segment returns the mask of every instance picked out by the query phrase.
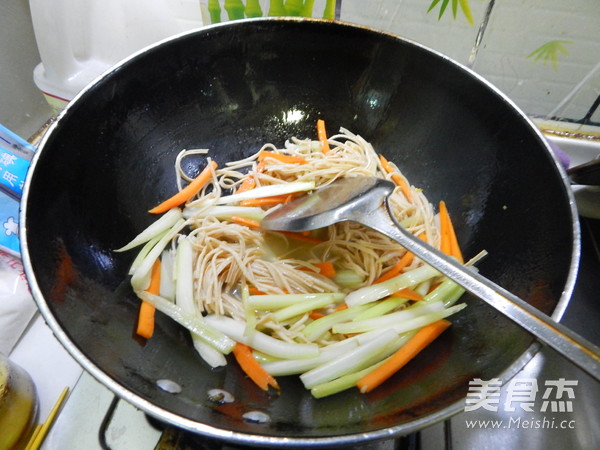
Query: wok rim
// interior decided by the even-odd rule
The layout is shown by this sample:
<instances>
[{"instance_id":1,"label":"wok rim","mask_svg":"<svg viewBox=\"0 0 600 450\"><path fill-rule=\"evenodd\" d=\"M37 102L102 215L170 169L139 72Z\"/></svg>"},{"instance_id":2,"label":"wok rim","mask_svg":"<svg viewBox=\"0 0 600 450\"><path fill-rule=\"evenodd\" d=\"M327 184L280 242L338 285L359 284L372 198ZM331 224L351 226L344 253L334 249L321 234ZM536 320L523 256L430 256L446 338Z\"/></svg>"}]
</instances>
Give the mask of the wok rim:
<instances>
[{"instance_id":1,"label":"wok rim","mask_svg":"<svg viewBox=\"0 0 600 450\"><path fill-rule=\"evenodd\" d=\"M552 319L559 322L569 304L575 285L581 252L581 234L576 204L567 173L547 142L543 134L526 114L506 95L490 82L472 69L429 47L396 34L347 22L313 18L279 17L245 19L203 26L174 35L147 46L116 63L82 89L57 116L42 138L32 160L23 189L19 219L19 231L22 260L32 295L44 320L60 343L84 370L114 394L153 417L185 430L230 443L253 446L286 447L326 447L357 444L372 441L398 438L447 419L461 412L465 406L464 398L438 411L402 424L361 433L313 437L285 437L254 434L226 430L186 418L166 410L130 391L109 376L81 351L62 328L54 316L37 282L30 257L27 236L27 208L30 189L35 177L37 163L49 139L69 116L69 111L90 91L103 80L119 70L123 65L152 51L156 48L191 35L209 32L214 29L234 27L249 22L302 22L323 23L343 27L359 29L386 36L407 43L439 57L481 83L506 103L513 112L518 115L538 138L540 145L544 146L558 169L568 200L572 226L573 244L569 269L563 291L551 315ZM497 376L504 385L526 366L542 347L541 343L534 341L507 369Z\"/></svg>"}]
</instances>

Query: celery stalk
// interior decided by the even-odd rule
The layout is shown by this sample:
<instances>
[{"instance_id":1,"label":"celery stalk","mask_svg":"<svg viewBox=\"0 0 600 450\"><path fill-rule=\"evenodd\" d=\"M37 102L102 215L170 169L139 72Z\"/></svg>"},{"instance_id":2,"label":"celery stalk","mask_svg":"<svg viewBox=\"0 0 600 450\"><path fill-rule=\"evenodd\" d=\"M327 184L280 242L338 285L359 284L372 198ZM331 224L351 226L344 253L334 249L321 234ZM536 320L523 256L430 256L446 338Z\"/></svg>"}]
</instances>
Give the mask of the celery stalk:
<instances>
[{"instance_id":1,"label":"celery stalk","mask_svg":"<svg viewBox=\"0 0 600 450\"><path fill-rule=\"evenodd\" d=\"M461 304L446 308L427 314L415 318L393 326L392 329L398 333L402 333L420 328L434 322L445 318L458 312L468 306L462 302Z\"/></svg>"},{"instance_id":2,"label":"celery stalk","mask_svg":"<svg viewBox=\"0 0 600 450\"><path fill-rule=\"evenodd\" d=\"M173 208L165 213L158 219L151 224L145 229L131 240L128 244L114 251L116 252L124 252L149 241L158 235L171 228L182 216L182 211L178 208Z\"/></svg>"},{"instance_id":3,"label":"celery stalk","mask_svg":"<svg viewBox=\"0 0 600 450\"><path fill-rule=\"evenodd\" d=\"M441 284L428 294L424 297L424 301L429 303L433 302L440 301L447 307L456 302L465 291L466 290L455 282L449 279L447 279L441 283Z\"/></svg>"},{"instance_id":4,"label":"celery stalk","mask_svg":"<svg viewBox=\"0 0 600 450\"><path fill-rule=\"evenodd\" d=\"M245 325L243 322L228 317L220 316L210 315L205 317L205 321L214 328L225 334L235 341L243 343L250 346L257 351L281 358L287 358L292 355L299 359L304 358L311 358L319 355L319 347L315 344L301 344L281 341L259 331L255 331L251 338L244 335Z\"/></svg>"},{"instance_id":5,"label":"celery stalk","mask_svg":"<svg viewBox=\"0 0 600 450\"><path fill-rule=\"evenodd\" d=\"M186 236L181 236L178 240L175 261L176 284L175 289L175 298L176 304L189 314L196 314L201 317L196 308L193 292L193 249L191 241Z\"/></svg>"},{"instance_id":6,"label":"celery stalk","mask_svg":"<svg viewBox=\"0 0 600 450\"><path fill-rule=\"evenodd\" d=\"M333 279L335 283L342 287L351 288L356 288L361 285L364 281L364 277L352 270L348 269L337 270Z\"/></svg>"},{"instance_id":7,"label":"celery stalk","mask_svg":"<svg viewBox=\"0 0 600 450\"><path fill-rule=\"evenodd\" d=\"M314 386L311 390L311 394L316 398L320 398L331 395L346 390L355 386L360 379L384 363L393 353L406 344L406 342L416 334L416 330L411 332L402 334L395 342L386 349L385 355L379 360L365 368L345 375L330 381Z\"/></svg>"},{"instance_id":8,"label":"celery stalk","mask_svg":"<svg viewBox=\"0 0 600 450\"><path fill-rule=\"evenodd\" d=\"M447 295L451 293L457 284L453 281L449 279L446 279L441 283L433 290L424 296L424 300L423 301L427 302L431 302L440 301L446 298Z\"/></svg>"},{"instance_id":9,"label":"celery stalk","mask_svg":"<svg viewBox=\"0 0 600 450\"><path fill-rule=\"evenodd\" d=\"M314 341L319 338L336 324L350 320L351 320L368 309L368 305L360 305L343 310L334 312L318 319L312 322L305 327L303 331L304 336L310 341Z\"/></svg>"},{"instance_id":10,"label":"celery stalk","mask_svg":"<svg viewBox=\"0 0 600 450\"><path fill-rule=\"evenodd\" d=\"M183 213L183 217L187 219L192 218L214 217L223 220L227 220L234 216L237 216L251 219L259 221L265 216L265 212L262 208L256 207L232 206L214 206L207 208L200 209L192 206L184 208Z\"/></svg>"},{"instance_id":11,"label":"celery stalk","mask_svg":"<svg viewBox=\"0 0 600 450\"><path fill-rule=\"evenodd\" d=\"M348 334L353 333L358 333L386 328L390 328L397 324L417 318L417 317L439 311L443 309L443 304L439 302L427 303L423 302L419 302L401 311L374 318L358 321L348 322L335 325L332 329L334 333Z\"/></svg>"},{"instance_id":12,"label":"celery stalk","mask_svg":"<svg viewBox=\"0 0 600 450\"><path fill-rule=\"evenodd\" d=\"M146 257L152 248L161 240L164 235L168 233L168 230L166 230L146 243L138 253L135 258L130 267L128 274L131 275L135 272L142 262Z\"/></svg>"},{"instance_id":13,"label":"celery stalk","mask_svg":"<svg viewBox=\"0 0 600 450\"><path fill-rule=\"evenodd\" d=\"M131 284L135 291L145 290L149 287L151 270L154 263L171 240L176 234L180 232L183 227L185 220L181 218L172 226L171 230L164 234L156 244L148 253L134 272L131 279Z\"/></svg>"},{"instance_id":14,"label":"celery stalk","mask_svg":"<svg viewBox=\"0 0 600 450\"><path fill-rule=\"evenodd\" d=\"M342 355L347 352L358 347L358 342L354 341L350 341L341 346L331 350L323 351L317 357L305 359L284 359L277 361L268 362L263 364L263 368L269 373L274 376L285 376L289 375L300 374L312 369Z\"/></svg>"},{"instance_id":15,"label":"celery stalk","mask_svg":"<svg viewBox=\"0 0 600 450\"><path fill-rule=\"evenodd\" d=\"M423 282L414 287L413 290L419 294L424 297L429 293L431 287L432 281L431 279Z\"/></svg>"},{"instance_id":16,"label":"celery stalk","mask_svg":"<svg viewBox=\"0 0 600 450\"><path fill-rule=\"evenodd\" d=\"M333 304L338 303L345 298L343 294L336 295L332 294L329 296L322 296L318 298L297 303L278 310L271 315L280 322L293 317L318 309L326 307Z\"/></svg>"},{"instance_id":17,"label":"celery stalk","mask_svg":"<svg viewBox=\"0 0 600 450\"><path fill-rule=\"evenodd\" d=\"M408 342L416 333L416 331L411 331L400 335L397 339L386 346L381 355L373 358L366 368L359 369L359 370L342 376L327 382L319 384L311 388L311 394L316 398L320 398L334 394L353 387L363 377L381 365L394 353Z\"/></svg>"},{"instance_id":18,"label":"celery stalk","mask_svg":"<svg viewBox=\"0 0 600 450\"><path fill-rule=\"evenodd\" d=\"M224 333L211 325L200 319L198 315L192 315L185 312L182 308L159 296L153 295L145 291L136 291L136 294L143 300L147 301L153 305L159 310L192 332L204 341L223 353L226 354L230 353L235 345L234 341Z\"/></svg>"},{"instance_id":19,"label":"celery stalk","mask_svg":"<svg viewBox=\"0 0 600 450\"><path fill-rule=\"evenodd\" d=\"M193 290L193 250L191 241L186 236L181 236L178 240L178 244L175 259L175 296L176 304L187 314L196 317L199 322L203 322L203 318L197 310L194 299ZM206 362L212 367L217 367L226 365L226 360L223 354L191 330L190 332L194 347L203 359Z\"/></svg>"},{"instance_id":20,"label":"celery stalk","mask_svg":"<svg viewBox=\"0 0 600 450\"><path fill-rule=\"evenodd\" d=\"M368 286L349 293L346 299L346 303L351 306L372 302L388 296L401 289L405 288L409 288L439 275L439 271L428 265L424 265L412 270L401 274L386 281Z\"/></svg>"},{"instance_id":21,"label":"celery stalk","mask_svg":"<svg viewBox=\"0 0 600 450\"><path fill-rule=\"evenodd\" d=\"M175 298L175 281L173 275L174 271L175 259L174 254L176 253L171 249L164 249L161 255L161 265L160 286L159 295L173 302Z\"/></svg>"},{"instance_id":22,"label":"celery stalk","mask_svg":"<svg viewBox=\"0 0 600 450\"><path fill-rule=\"evenodd\" d=\"M448 308L454 305L462 296L465 292L465 289L458 285L456 285L454 290L443 300L444 308Z\"/></svg>"},{"instance_id":23,"label":"celery stalk","mask_svg":"<svg viewBox=\"0 0 600 450\"><path fill-rule=\"evenodd\" d=\"M192 339L193 345L196 350L205 362L214 368L218 367L227 366L227 361L223 353L216 349L211 345L205 342L199 337L192 332Z\"/></svg>"},{"instance_id":24,"label":"celery stalk","mask_svg":"<svg viewBox=\"0 0 600 450\"><path fill-rule=\"evenodd\" d=\"M254 308L250 305L248 301L249 297L249 291L247 285L244 283L241 289L241 297L244 310L245 314L246 324L244 334L246 337L251 338L255 331L256 327L256 316Z\"/></svg>"},{"instance_id":25,"label":"celery stalk","mask_svg":"<svg viewBox=\"0 0 600 450\"><path fill-rule=\"evenodd\" d=\"M324 301L326 307L328 304L339 303L344 299L344 293L318 293L296 294L272 294L250 295L248 298L248 306L258 310L274 310L288 307L306 302L314 301L319 302Z\"/></svg>"},{"instance_id":26,"label":"celery stalk","mask_svg":"<svg viewBox=\"0 0 600 450\"><path fill-rule=\"evenodd\" d=\"M265 186L258 187L247 191L220 197L216 203L221 205L235 203L244 200L268 197L280 195L313 190L315 186L315 182L289 182L289 183Z\"/></svg>"},{"instance_id":27,"label":"celery stalk","mask_svg":"<svg viewBox=\"0 0 600 450\"><path fill-rule=\"evenodd\" d=\"M299 377L308 390L318 385L355 371L373 363L373 359L378 357L387 350L388 344L399 337L393 330L384 330L378 337L363 345L337 358L304 373Z\"/></svg>"},{"instance_id":28,"label":"celery stalk","mask_svg":"<svg viewBox=\"0 0 600 450\"><path fill-rule=\"evenodd\" d=\"M283 360L280 358L278 358L268 354L254 350L253 350L252 354L253 354L254 359L262 365L264 364Z\"/></svg>"},{"instance_id":29,"label":"celery stalk","mask_svg":"<svg viewBox=\"0 0 600 450\"><path fill-rule=\"evenodd\" d=\"M361 314L355 317L354 317L353 321L360 321L375 318L384 315L398 307L408 302L408 300L400 297L391 297L381 301L373 305L363 305L366 306L371 306Z\"/></svg>"},{"instance_id":30,"label":"celery stalk","mask_svg":"<svg viewBox=\"0 0 600 450\"><path fill-rule=\"evenodd\" d=\"M356 387L356 383L362 378L373 370L382 365L386 360L384 359L367 368L342 376L338 378L315 386L310 390L313 397L317 398L321 398L335 394L351 388Z\"/></svg>"}]
</instances>

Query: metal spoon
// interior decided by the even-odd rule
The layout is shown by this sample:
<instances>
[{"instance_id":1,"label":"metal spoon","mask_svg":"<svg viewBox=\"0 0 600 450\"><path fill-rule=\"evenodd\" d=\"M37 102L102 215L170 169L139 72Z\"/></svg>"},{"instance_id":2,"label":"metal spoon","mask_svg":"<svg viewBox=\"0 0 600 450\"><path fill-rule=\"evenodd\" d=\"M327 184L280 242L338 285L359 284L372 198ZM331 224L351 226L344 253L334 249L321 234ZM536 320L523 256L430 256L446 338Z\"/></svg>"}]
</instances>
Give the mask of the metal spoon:
<instances>
[{"instance_id":1,"label":"metal spoon","mask_svg":"<svg viewBox=\"0 0 600 450\"><path fill-rule=\"evenodd\" d=\"M527 303L468 267L443 254L402 228L390 213L387 199L394 189L394 183L374 177L357 177L341 179L306 196L297 199L268 214L261 222L261 228L271 230L303 231L321 228L343 221L357 222L392 238L413 254L504 314L538 339L552 348L595 378L600 381L600 348L552 319Z\"/></svg>"}]
</instances>

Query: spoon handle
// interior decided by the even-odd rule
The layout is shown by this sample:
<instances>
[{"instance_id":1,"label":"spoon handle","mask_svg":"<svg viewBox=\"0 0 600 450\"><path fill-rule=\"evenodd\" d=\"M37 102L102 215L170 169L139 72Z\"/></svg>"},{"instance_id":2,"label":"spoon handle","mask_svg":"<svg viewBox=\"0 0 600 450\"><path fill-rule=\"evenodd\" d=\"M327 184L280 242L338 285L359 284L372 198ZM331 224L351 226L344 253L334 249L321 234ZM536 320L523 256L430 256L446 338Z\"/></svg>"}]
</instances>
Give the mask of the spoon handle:
<instances>
[{"instance_id":1,"label":"spoon handle","mask_svg":"<svg viewBox=\"0 0 600 450\"><path fill-rule=\"evenodd\" d=\"M555 350L600 382L600 348L549 317L519 298L468 267L445 255L408 232L393 219L386 200L385 207L378 208L368 215L361 216L359 221L364 225L388 236L396 241L423 261L435 268L473 294L486 302L522 327L539 340Z\"/></svg>"}]
</instances>

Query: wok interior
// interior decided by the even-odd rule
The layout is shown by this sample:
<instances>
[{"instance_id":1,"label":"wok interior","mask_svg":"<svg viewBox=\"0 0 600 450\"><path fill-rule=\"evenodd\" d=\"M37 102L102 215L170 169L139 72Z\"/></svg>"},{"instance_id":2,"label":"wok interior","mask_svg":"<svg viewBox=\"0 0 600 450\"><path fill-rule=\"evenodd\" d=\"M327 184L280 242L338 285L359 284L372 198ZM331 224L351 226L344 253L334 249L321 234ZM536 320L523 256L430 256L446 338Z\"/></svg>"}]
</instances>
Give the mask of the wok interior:
<instances>
[{"instance_id":1,"label":"wok interior","mask_svg":"<svg viewBox=\"0 0 600 450\"><path fill-rule=\"evenodd\" d=\"M320 400L312 399L296 377L280 378L281 395L260 392L232 363L226 369L212 370L194 353L187 331L158 313L156 335L144 345L132 336L139 302L128 285L127 270L136 252L113 253L154 219L145 211L176 191L173 163L182 148L207 148L219 164L253 154L265 141L281 145L289 136L314 137L316 119L324 118L330 135L343 126L371 141L375 149L397 164L412 184L423 188L430 201L446 200L467 258L484 249L490 254L479 266L483 274L550 314L566 284L573 251L573 224L566 191L555 163L538 136L504 99L479 80L442 57L403 40L365 29L319 21L260 20L209 28L173 40L129 60L82 95L60 119L40 151L26 200L26 241L31 265L32 285L39 288L38 302L65 333L76 357L81 354L133 396L153 404L152 414L165 410L175 416L223 430L277 437L317 437L366 433L392 426L399 432L410 429L412 421L443 411L464 398L471 378L491 379L506 370L532 343L530 336L479 300L466 297L469 307L451 319L455 325L416 359L374 393L362 396L353 390ZM233 404L218 406L208 401L206 393L210 388L225 388L237 398ZM240 419L249 410L267 411L272 422L257 425ZM171 395L155 387L157 379L171 379L183 387L181 394ZM202 168L203 158L188 162L190 175Z\"/></svg>"}]
</instances>

